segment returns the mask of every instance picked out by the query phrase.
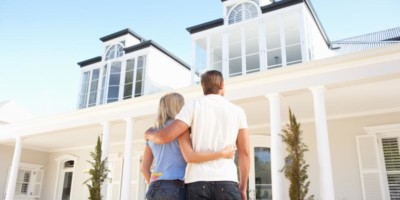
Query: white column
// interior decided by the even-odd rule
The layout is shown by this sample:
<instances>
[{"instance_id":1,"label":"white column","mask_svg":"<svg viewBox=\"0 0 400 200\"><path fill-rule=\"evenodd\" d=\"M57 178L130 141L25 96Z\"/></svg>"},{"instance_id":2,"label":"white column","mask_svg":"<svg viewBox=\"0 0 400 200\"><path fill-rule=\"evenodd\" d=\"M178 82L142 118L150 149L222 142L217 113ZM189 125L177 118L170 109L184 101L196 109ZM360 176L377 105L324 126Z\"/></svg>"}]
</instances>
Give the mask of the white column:
<instances>
[{"instance_id":1,"label":"white column","mask_svg":"<svg viewBox=\"0 0 400 200\"><path fill-rule=\"evenodd\" d=\"M132 160L133 140L133 119L129 118L125 119L126 123L126 134L125 141L124 156L123 173L121 189L121 199L124 200L128 200L132 198L130 198L131 188L131 182L132 164Z\"/></svg>"},{"instance_id":2,"label":"white column","mask_svg":"<svg viewBox=\"0 0 400 200\"><path fill-rule=\"evenodd\" d=\"M109 122L105 122L103 123L102 124L103 128L102 139L102 144L101 148L102 152L102 160L103 160L108 157L109 151L109 146L110 140L109 142L110 134L110 124Z\"/></svg>"},{"instance_id":3,"label":"white column","mask_svg":"<svg viewBox=\"0 0 400 200\"><path fill-rule=\"evenodd\" d=\"M310 88L313 95L315 119L316 132L317 150L318 161L320 182L320 199L325 200L334 200L335 198L331 165L330 150L329 139L328 134L326 113L325 106L324 93L325 89L323 86L321 86Z\"/></svg>"},{"instance_id":4,"label":"white column","mask_svg":"<svg viewBox=\"0 0 400 200\"><path fill-rule=\"evenodd\" d=\"M287 193L285 186L285 182L284 174L280 171L284 166L284 155L283 150L282 139L280 135L281 133L281 124L280 101L280 95L278 93L269 95L268 96L270 104L270 113L271 135L271 165L272 187L272 195L273 199L282 200L286 199Z\"/></svg>"},{"instance_id":5,"label":"white column","mask_svg":"<svg viewBox=\"0 0 400 200\"><path fill-rule=\"evenodd\" d=\"M108 122L103 122L102 124L103 128L102 139L102 144L101 148L102 152L102 157L101 159L103 160L107 158L108 158L109 153L110 135L110 123ZM105 199L107 199L107 195L108 181L105 181L102 186L101 189L101 196Z\"/></svg>"},{"instance_id":6,"label":"white column","mask_svg":"<svg viewBox=\"0 0 400 200\"><path fill-rule=\"evenodd\" d=\"M18 177L18 172L20 161L22 146L22 140L20 136L17 136L16 138L16 142L14 152L11 168L6 192L6 196L5 200L14 200L17 177Z\"/></svg>"}]
</instances>

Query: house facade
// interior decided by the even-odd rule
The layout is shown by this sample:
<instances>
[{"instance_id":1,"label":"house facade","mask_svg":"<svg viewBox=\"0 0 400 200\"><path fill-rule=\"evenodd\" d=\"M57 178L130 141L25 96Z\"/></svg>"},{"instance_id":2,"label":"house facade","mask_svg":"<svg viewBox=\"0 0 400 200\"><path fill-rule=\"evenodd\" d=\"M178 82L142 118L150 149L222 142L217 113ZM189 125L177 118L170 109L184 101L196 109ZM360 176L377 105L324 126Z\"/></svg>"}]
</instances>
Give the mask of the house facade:
<instances>
[{"instance_id":1,"label":"house facade","mask_svg":"<svg viewBox=\"0 0 400 200\"><path fill-rule=\"evenodd\" d=\"M4 124L0 124L0 192L7 199L87 199L88 193L82 184L88 177L86 173L90 166L87 161L98 136L103 138L102 148L104 155L109 160L110 178L103 189L105 199L143 199L147 187L140 173L140 164L145 144L143 132L153 125L160 97L168 91L180 92L188 102L202 95L198 77L204 71L212 69L220 70L225 78L225 97L245 110L249 126L251 164L248 195L250 199L268 199L283 200L288 199L288 182L279 170L284 166L285 148L281 141L280 134L288 120L288 110L291 109L302 126L304 142L310 147L305 156L309 165L310 193L315 195L316 199L332 200L375 199L398 199L400 192L400 152L399 148L400 126L400 28L362 35L337 41L330 41L309 1L299 0L268 1L264 0L222 0L223 7L222 18L186 28L192 37L192 62L190 67L154 42L143 38L129 29L123 30L101 38L104 48L103 55L77 63L81 68L81 86L75 111L58 115Z\"/></svg>"}]
</instances>

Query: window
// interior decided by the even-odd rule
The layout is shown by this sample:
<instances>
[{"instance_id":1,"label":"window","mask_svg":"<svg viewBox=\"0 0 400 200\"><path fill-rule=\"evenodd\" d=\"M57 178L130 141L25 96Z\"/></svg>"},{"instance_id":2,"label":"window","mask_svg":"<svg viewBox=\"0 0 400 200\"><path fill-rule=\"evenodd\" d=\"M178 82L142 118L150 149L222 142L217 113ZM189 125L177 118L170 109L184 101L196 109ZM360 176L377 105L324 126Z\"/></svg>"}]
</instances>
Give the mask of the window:
<instances>
[{"instance_id":1,"label":"window","mask_svg":"<svg viewBox=\"0 0 400 200\"><path fill-rule=\"evenodd\" d=\"M118 101L119 94L119 90L121 75L121 68L122 62L120 61L114 61L113 63L112 61L110 68L110 72L108 84L107 99L107 103Z\"/></svg>"},{"instance_id":2,"label":"window","mask_svg":"<svg viewBox=\"0 0 400 200\"><path fill-rule=\"evenodd\" d=\"M138 56L140 57L129 59L126 61L125 77L124 94L123 99L128 99L134 97L138 97L143 95L144 80L145 72L146 60L146 56Z\"/></svg>"},{"instance_id":3,"label":"window","mask_svg":"<svg viewBox=\"0 0 400 200\"><path fill-rule=\"evenodd\" d=\"M125 43L119 43L114 45L113 45L107 49L105 57L105 61L111 60L122 56L124 55L124 49L122 48L124 48L123 44Z\"/></svg>"},{"instance_id":4,"label":"window","mask_svg":"<svg viewBox=\"0 0 400 200\"><path fill-rule=\"evenodd\" d=\"M93 69L95 70L83 72L83 76L82 79L80 96L79 101L79 108L83 108L90 107L96 105L97 95L98 86L100 69Z\"/></svg>"},{"instance_id":5,"label":"window","mask_svg":"<svg viewBox=\"0 0 400 200\"><path fill-rule=\"evenodd\" d=\"M238 76L242 74L242 36L240 27L235 29L229 30L228 34L229 42L229 47L228 45L229 51L229 77L231 77Z\"/></svg>"},{"instance_id":6,"label":"window","mask_svg":"<svg viewBox=\"0 0 400 200\"><path fill-rule=\"evenodd\" d=\"M18 172L16 183L15 194L15 198L16 200L29 199L39 199L41 195L41 189L43 177L43 170L41 170L42 166L24 163L21 163ZM7 179L7 183L8 185L8 181Z\"/></svg>"},{"instance_id":7,"label":"window","mask_svg":"<svg viewBox=\"0 0 400 200\"><path fill-rule=\"evenodd\" d=\"M286 59L287 65L295 64L297 63L301 63L302 61L302 55L300 38L299 23L299 19L297 15L296 14L292 14L290 15L289 15L284 18L285 26L285 31Z\"/></svg>"},{"instance_id":8,"label":"window","mask_svg":"<svg viewBox=\"0 0 400 200\"><path fill-rule=\"evenodd\" d=\"M361 135L356 137L359 162L360 174L364 199L383 199L400 200L400 151L399 147L400 133L400 124L391 124L393 125L388 125L369 127L364 127L368 134L366 135Z\"/></svg>"},{"instance_id":9,"label":"window","mask_svg":"<svg viewBox=\"0 0 400 200\"><path fill-rule=\"evenodd\" d=\"M241 4L240 4L232 8L228 16L228 24L232 24L240 22L257 17L259 13L259 9L258 8L254 3L246 2Z\"/></svg>"},{"instance_id":10,"label":"window","mask_svg":"<svg viewBox=\"0 0 400 200\"><path fill-rule=\"evenodd\" d=\"M282 56L281 47L280 26L280 20L276 18L272 19L265 22L266 34L266 39L267 59L267 64L268 68L271 68L278 67L282 66Z\"/></svg>"},{"instance_id":11,"label":"window","mask_svg":"<svg viewBox=\"0 0 400 200\"><path fill-rule=\"evenodd\" d=\"M85 108L87 104L87 95L89 86L90 72L91 71L86 71L88 72L84 72L83 75L81 85L81 89L79 103L79 108Z\"/></svg>"},{"instance_id":12,"label":"window","mask_svg":"<svg viewBox=\"0 0 400 200\"><path fill-rule=\"evenodd\" d=\"M143 94L143 86L144 74L146 58L145 56L140 56L138 59L138 61L136 69L136 74L135 91L134 96L137 97L142 96Z\"/></svg>"}]
</instances>

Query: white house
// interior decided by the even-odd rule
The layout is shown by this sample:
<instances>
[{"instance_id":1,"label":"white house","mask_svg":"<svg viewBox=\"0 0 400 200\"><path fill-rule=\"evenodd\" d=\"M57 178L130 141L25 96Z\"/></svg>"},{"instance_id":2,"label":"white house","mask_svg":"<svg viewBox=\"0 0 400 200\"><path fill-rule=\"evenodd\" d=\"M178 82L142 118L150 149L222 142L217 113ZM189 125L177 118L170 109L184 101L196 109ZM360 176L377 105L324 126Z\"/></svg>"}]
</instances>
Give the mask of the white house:
<instances>
[{"instance_id":1,"label":"white house","mask_svg":"<svg viewBox=\"0 0 400 200\"><path fill-rule=\"evenodd\" d=\"M82 184L88 176L83 172L88 169L89 152L93 150L97 135L103 138L102 150L110 161L111 177L103 192L108 199L144 199L146 185L139 169L144 147L143 132L152 125L155 118L159 98L167 91L179 92L188 100L201 96L202 92L198 82L198 75L209 69L221 70L225 76L226 98L243 108L248 118L252 157L249 184L249 199L268 199L283 200L288 199L288 182L280 171L284 164L285 151L279 135L288 120L289 106L302 126L304 142L308 145L310 151L305 154L309 165L310 193L323 200L400 199L400 152L399 148L400 124L400 27L337 41L330 41L308 0L285 0L272 2L265 0L222 0L223 8L222 18L187 28L193 41L192 50L193 58L191 71L186 70L187 65L155 43L147 41L130 30L123 30L100 39L104 42L104 55L81 62L82 76L81 88L78 101L78 108L86 108L58 115L17 122L0 126L0 193L4 193L7 200L16 199L87 199L87 190ZM182 74L166 78L163 74ZM186 80L191 80L191 85L186 87Z\"/></svg>"}]
</instances>

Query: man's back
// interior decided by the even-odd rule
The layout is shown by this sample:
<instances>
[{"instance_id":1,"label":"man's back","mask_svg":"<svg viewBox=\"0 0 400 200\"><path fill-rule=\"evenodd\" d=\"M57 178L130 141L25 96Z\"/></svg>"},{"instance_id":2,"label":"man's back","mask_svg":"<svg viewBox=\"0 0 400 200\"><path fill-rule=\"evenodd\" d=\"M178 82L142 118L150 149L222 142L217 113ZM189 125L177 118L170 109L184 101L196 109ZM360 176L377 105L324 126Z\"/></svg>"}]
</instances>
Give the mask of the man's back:
<instances>
[{"instance_id":1,"label":"man's back","mask_svg":"<svg viewBox=\"0 0 400 200\"><path fill-rule=\"evenodd\" d=\"M193 149L197 152L214 152L222 150L225 146L235 144L237 139L239 129L243 128L247 128L247 124L245 115L242 109L226 100L223 96L211 94L187 103L182 109L180 114L175 118L184 122L191 127L192 134L191 134ZM186 170L185 182L188 183L199 181L238 181L237 174L237 170L233 160L229 159L220 159L202 163L189 163Z\"/></svg>"}]
</instances>

